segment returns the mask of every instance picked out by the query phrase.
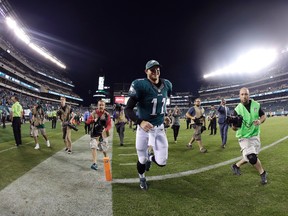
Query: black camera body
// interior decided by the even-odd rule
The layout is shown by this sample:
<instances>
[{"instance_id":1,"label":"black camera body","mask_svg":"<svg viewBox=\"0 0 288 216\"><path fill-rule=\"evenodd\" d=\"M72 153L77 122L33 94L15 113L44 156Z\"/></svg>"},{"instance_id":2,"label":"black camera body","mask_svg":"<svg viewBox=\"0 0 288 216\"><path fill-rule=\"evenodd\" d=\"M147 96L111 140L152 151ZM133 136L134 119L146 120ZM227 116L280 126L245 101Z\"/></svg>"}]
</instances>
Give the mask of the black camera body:
<instances>
[{"instance_id":1,"label":"black camera body","mask_svg":"<svg viewBox=\"0 0 288 216\"><path fill-rule=\"evenodd\" d=\"M206 129L206 127L205 126L201 126L201 133L203 133Z\"/></svg>"},{"instance_id":2,"label":"black camera body","mask_svg":"<svg viewBox=\"0 0 288 216\"><path fill-rule=\"evenodd\" d=\"M118 102L115 106L115 111L116 111L120 112L122 107L120 103L119 105Z\"/></svg>"},{"instance_id":3,"label":"black camera body","mask_svg":"<svg viewBox=\"0 0 288 216\"><path fill-rule=\"evenodd\" d=\"M226 122L231 126L233 126L239 128L242 126L243 118L241 115L237 115L235 116L227 116Z\"/></svg>"},{"instance_id":4,"label":"black camera body","mask_svg":"<svg viewBox=\"0 0 288 216\"><path fill-rule=\"evenodd\" d=\"M103 127L106 127L106 123L107 123L106 119L100 119L99 121L99 125Z\"/></svg>"},{"instance_id":5,"label":"black camera body","mask_svg":"<svg viewBox=\"0 0 288 216\"><path fill-rule=\"evenodd\" d=\"M103 131L105 127L103 124L105 122L100 123L100 120L98 123L94 123L94 124L91 131L91 136L93 137L97 137L101 136Z\"/></svg>"},{"instance_id":6,"label":"black camera body","mask_svg":"<svg viewBox=\"0 0 288 216\"><path fill-rule=\"evenodd\" d=\"M91 131L91 135L92 137L96 137L101 136L103 131L104 131L105 126L106 128L107 121L105 117L105 119L101 119L101 118L97 120L93 125Z\"/></svg>"},{"instance_id":7,"label":"black camera body","mask_svg":"<svg viewBox=\"0 0 288 216\"><path fill-rule=\"evenodd\" d=\"M69 127L75 131L78 131L78 128L74 125L70 123L69 122L68 127Z\"/></svg>"},{"instance_id":8,"label":"black camera body","mask_svg":"<svg viewBox=\"0 0 288 216\"><path fill-rule=\"evenodd\" d=\"M75 131L78 131L78 128L74 125L69 122L65 122L64 125L65 126L67 126Z\"/></svg>"},{"instance_id":9,"label":"black camera body","mask_svg":"<svg viewBox=\"0 0 288 216\"><path fill-rule=\"evenodd\" d=\"M196 125L202 125L201 121L199 120L204 117L202 116L204 115L200 116L199 118L194 117L196 118L193 120Z\"/></svg>"}]
</instances>

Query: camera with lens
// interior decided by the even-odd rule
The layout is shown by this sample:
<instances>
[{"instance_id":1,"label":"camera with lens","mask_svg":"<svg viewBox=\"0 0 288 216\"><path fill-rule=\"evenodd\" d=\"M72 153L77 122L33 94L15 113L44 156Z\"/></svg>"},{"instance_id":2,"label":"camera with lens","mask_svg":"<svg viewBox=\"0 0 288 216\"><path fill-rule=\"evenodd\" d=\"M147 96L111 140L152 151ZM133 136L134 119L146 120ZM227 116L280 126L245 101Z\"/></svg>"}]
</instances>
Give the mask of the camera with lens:
<instances>
[{"instance_id":1,"label":"camera with lens","mask_svg":"<svg viewBox=\"0 0 288 216\"><path fill-rule=\"evenodd\" d=\"M106 119L100 119L99 121L99 125L103 127L105 127L107 122Z\"/></svg>"},{"instance_id":2,"label":"camera with lens","mask_svg":"<svg viewBox=\"0 0 288 216\"><path fill-rule=\"evenodd\" d=\"M115 106L115 111L116 111L120 112L122 107L121 104L116 103Z\"/></svg>"},{"instance_id":3,"label":"camera with lens","mask_svg":"<svg viewBox=\"0 0 288 216\"><path fill-rule=\"evenodd\" d=\"M227 116L226 122L231 126L233 126L239 128L241 127L243 121L243 117L241 115L238 115L234 116Z\"/></svg>"},{"instance_id":4,"label":"camera with lens","mask_svg":"<svg viewBox=\"0 0 288 216\"><path fill-rule=\"evenodd\" d=\"M94 124L91 131L91 135L95 137L101 136L102 133L105 127L106 123L106 120L104 125L104 121L100 121L96 123L94 123Z\"/></svg>"},{"instance_id":5,"label":"camera with lens","mask_svg":"<svg viewBox=\"0 0 288 216\"><path fill-rule=\"evenodd\" d=\"M64 126L67 126L75 131L78 131L78 129L75 125L70 123L71 122L66 122L65 121Z\"/></svg>"},{"instance_id":6,"label":"camera with lens","mask_svg":"<svg viewBox=\"0 0 288 216\"><path fill-rule=\"evenodd\" d=\"M91 134L94 138L95 137L101 136L101 135L103 131L106 126L107 122L107 117L103 118L98 118L96 122L94 122L94 123L91 130Z\"/></svg>"},{"instance_id":7,"label":"camera with lens","mask_svg":"<svg viewBox=\"0 0 288 216\"><path fill-rule=\"evenodd\" d=\"M61 116L63 112L60 110L57 111L57 116Z\"/></svg>"},{"instance_id":8,"label":"camera with lens","mask_svg":"<svg viewBox=\"0 0 288 216\"><path fill-rule=\"evenodd\" d=\"M202 125L201 119L203 118L203 115L198 118L194 117L196 118L193 120L196 125Z\"/></svg>"},{"instance_id":9,"label":"camera with lens","mask_svg":"<svg viewBox=\"0 0 288 216\"><path fill-rule=\"evenodd\" d=\"M75 131L78 131L78 128L74 125L70 123L69 122L68 127L69 127Z\"/></svg>"}]
</instances>

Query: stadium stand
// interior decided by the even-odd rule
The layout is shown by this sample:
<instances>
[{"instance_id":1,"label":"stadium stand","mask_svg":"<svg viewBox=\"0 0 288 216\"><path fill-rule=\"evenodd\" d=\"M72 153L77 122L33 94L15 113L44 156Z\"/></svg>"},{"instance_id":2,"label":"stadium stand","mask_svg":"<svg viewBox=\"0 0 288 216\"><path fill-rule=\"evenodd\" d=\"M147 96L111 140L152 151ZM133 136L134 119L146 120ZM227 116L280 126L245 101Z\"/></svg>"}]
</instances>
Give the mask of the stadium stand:
<instances>
[{"instance_id":1,"label":"stadium stand","mask_svg":"<svg viewBox=\"0 0 288 216\"><path fill-rule=\"evenodd\" d=\"M279 115L287 115L288 113L287 107L288 103L288 87L287 83L288 79L288 57L287 52L282 52L279 56L278 60L272 65L270 67L263 70L252 75L239 76L235 75L231 75L226 79L221 76L221 81L218 79L211 79L203 80L201 88L198 92L203 101L202 105L208 107L213 104L216 105L220 104L220 99L225 98L229 107L234 108L237 103L239 103L239 89L243 87L249 88L250 92L250 97L260 102L261 102L263 110L270 116Z\"/></svg>"},{"instance_id":2,"label":"stadium stand","mask_svg":"<svg viewBox=\"0 0 288 216\"><path fill-rule=\"evenodd\" d=\"M43 57L32 52L25 44L21 44L17 41L15 36L12 36L13 32L5 24L6 17L12 17L18 24L23 25L23 29L27 29L18 17L9 3L5 0L0 0L0 20L3 25L1 25L0 38L0 89L1 105L9 107L11 106L10 99L12 95L18 95L20 102L24 107L30 108L37 99L41 99L47 110L58 108L59 104L59 97L64 95L67 99L67 103L69 103L77 109L79 102L84 101L73 90L74 86L72 82L68 77L67 70L63 69L48 61Z\"/></svg>"}]
</instances>

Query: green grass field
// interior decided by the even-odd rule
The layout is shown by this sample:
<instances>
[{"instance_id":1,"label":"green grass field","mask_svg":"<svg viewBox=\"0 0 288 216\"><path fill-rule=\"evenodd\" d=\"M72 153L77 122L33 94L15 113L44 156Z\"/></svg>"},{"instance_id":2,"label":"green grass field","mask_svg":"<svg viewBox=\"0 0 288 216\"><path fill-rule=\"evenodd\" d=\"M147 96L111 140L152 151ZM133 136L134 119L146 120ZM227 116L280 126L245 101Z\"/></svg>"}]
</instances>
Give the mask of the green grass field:
<instances>
[{"instance_id":1,"label":"green grass field","mask_svg":"<svg viewBox=\"0 0 288 216\"><path fill-rule=\"evenodd\" d=\"M197 215L271 215L287 215L287 208L286 204L288 200L287 193L287 163L288 139L261 152L259 156L264 167L268 172L268 184L263 186L260 182L260 178L256 170L249 163L241 167L242 176L234 176L229 168L231 164L200 173L183 177L156 181L148 181L150 189L146 192L140 190L138 183L126 184L113 184L113 209L114 215ZM191 137L193 131L185 128L186 126L183 119L180 130L178 143L174 144L172 129L167 129L167 134L169 142L169 156L167 166L163 168L159 168L154 164L146 175L148 177L182 172L197 169L229 160L241 156L239 146L235 136L235 132L229 129L227 148L225 149L220 148L221 140L218 130L216 136L209 136L210 130L203 133L203 142L208 150L207 154L200 153L196 145L191 151L185 147ZM118 140L114 133L113 164L113 178L137 178L136 164L137 158L134 146L135 134L136 133L127 128L125 139L126 143L124 147L118 147L116 144ZM262 147L266 146L282 138L287 136L287 117L276 117L268 119L261 127L261 135ZM126 154L129 156L122 156Z\"/></svg>"},{"instance_id":2,"label":"green grass field","mask_svg":"<svg viewBox=\"0 0 288 216\"><path fill-rule=\"evenodd\" d=\"M273 215L278 216L287 214L287 208L286 204L288 200L287 193L287 159L286 154L288 150L287 139L276 145L262 151L259 156L264 167L268 172L268 184L263 186L260 182L260 178L256 171L251 165L247 164L241 167L242 176L233 176L229 164L200 173L181 177L179 173L197 169L234 159L240 156L239 146L235 136L235 132L229 129L227 149L220 148L221 140L218 130L216 136L209 136L209 131L203 132L203 141L208 150L207 154L200 153L197 146L192 149L187 149L186 145L194 132L186 127L183 119L177 144L173 142L172 129L168 128L167 133L169 144L169 159L166 167L160 168L153 164L150 171L146 173L147 177L171 174L179 174L179 177L156 181L148 181L149 190L145 192L140 189L138 183L113 183L113 212L114 216L123 215L211 215ZM9 124L5 130L0 127L0 190L58 151L63 150L64 146L61 136L61 132L59 122L56 130L51 130L51 122L47 122L46 127L52 148L47 148L44 144L44 139L40 137L41 154L34 149L34 141L29 135L29 124L24 124L22 128L23 145L19 149L15 149L12 129ZM136 167L137 158L135 148L135 133L126 126L125 137L125 145L120 148L118 135L114 132L112 165L113 179L138 178ZM268 119L261 127L262 148L282 138L287 136L287 117L274 117ZM72 132L72 141L78 140L84 133L82 124L77 132Z\"/></svg>"}]
</instances>

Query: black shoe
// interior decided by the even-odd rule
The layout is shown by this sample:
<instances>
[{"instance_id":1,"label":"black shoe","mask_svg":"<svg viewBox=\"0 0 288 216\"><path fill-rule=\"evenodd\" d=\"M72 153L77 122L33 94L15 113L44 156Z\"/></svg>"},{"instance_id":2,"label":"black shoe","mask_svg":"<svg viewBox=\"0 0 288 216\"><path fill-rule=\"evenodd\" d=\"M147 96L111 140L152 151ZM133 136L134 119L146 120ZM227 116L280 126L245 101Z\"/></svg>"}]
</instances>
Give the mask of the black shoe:
<instances>
[{"instance_id":1,"label":"black shoe","mask_svg":"<svg viewBox=\"0 0 288 216\"><path fill-rule=\"evenodd\" d=\"M91 165L91 169L96 170L98 170L98 167L96 163L94 163Z\"/></svg>"},{"instance_id":2,"label":"black shoe","mask_svg":"<svg viewBox=\"0 0 288 216\"><path fill-rule=\"evenodd\" d=\"M144 178L140 178L140 188L143 190L148 190L148 187L145 176Z\"/></svg>"},{"instance_id":3,"label":"black shoe","mask_svg":"<svg viewBox=\"0 0 288 216\"><path fill-rule=\"evenodd\" d=\"M235 164L234 163L231 167L231 169L234 175L239 175L237 176L241 175L240 168Z\"/></svg>"},{"instance_id":4,"label":"black shoe","mask_svg":"<svg viewBox=\"0 0 288 216\"><path fill-rule=\"evenodd\" d=\"M124 146L123 142L122 144L121 142L120 146Z\"/></svg>"},{"instance_id":5,"label":"black shoe","mask_svg":"<svg viewBox=\"0 0 288 216\"><path fill-rule=\"evenodd\" d=\"M262 174L260 174L261 179L261 183L264 185L265 184L267 184L267 178L268 174L265 170Z\"/></svg>"}]
</instances>

